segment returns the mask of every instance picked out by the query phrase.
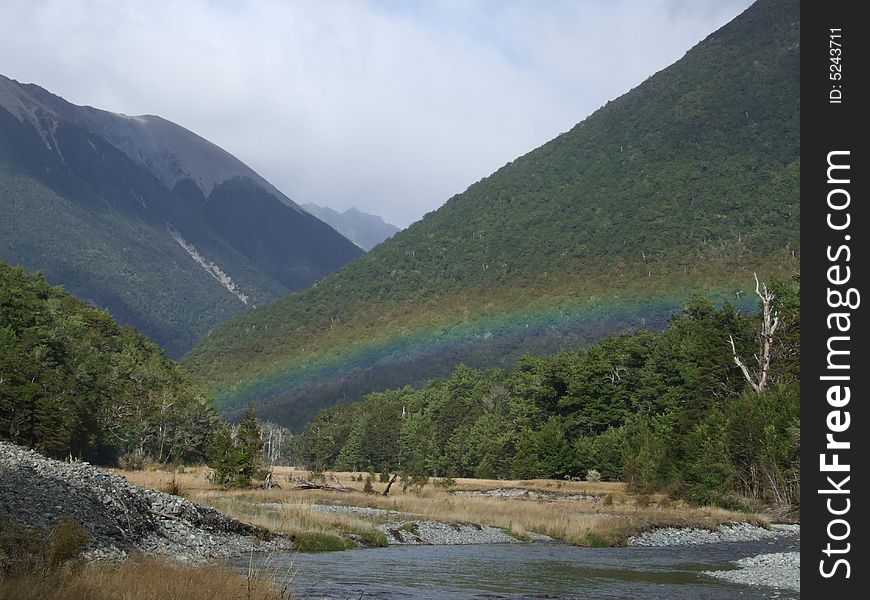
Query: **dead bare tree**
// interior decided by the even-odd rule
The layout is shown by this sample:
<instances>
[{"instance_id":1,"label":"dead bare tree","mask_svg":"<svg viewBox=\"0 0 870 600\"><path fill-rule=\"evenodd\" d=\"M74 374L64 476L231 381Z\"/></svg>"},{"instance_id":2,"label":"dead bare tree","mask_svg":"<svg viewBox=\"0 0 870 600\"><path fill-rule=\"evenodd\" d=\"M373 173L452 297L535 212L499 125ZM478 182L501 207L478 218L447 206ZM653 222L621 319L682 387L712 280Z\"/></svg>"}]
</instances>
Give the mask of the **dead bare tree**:
<instances>
[{"instance_id":1,"label":"dead bare tree","mask_svg":"<svg viewBox=\"0 0 870 600\"><path fill-rule=\"evenodd\" d=\"M756 274L754 274L756 284L755 293L760 298L762 305L762 326L759 343L759 352L754 355L757 365L756 373L752 373L745 363L740 357L737 352L733 336L729 334L729 339L735 364L740 368L745 378L755 392L761 394L767 386L769 377L772 341L776 330L779 324L779 316L772 306L772 302L775 296L768 288L766 284L761 284Z\"/></svg>"},{"instance_id":2,"label":"dead bare tree","mask_svg":"<svg viewBox=\"0 0 870 600\"><path fill-rule=\"evenodd\" d=\"M383 496L387 496L390 490L390 489L397 479L398 475L397 474L393 474L391 478L388 482L386 487L382 493Z\"/></svg>"}]
</instances>

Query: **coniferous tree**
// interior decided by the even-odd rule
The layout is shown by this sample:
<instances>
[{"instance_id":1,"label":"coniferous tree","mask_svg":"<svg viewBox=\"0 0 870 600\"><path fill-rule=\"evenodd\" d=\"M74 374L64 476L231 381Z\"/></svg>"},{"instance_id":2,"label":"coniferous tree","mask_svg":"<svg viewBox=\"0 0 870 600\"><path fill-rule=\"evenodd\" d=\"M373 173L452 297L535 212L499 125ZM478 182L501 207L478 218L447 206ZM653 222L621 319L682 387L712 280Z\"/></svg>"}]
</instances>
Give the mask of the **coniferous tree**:
<instances>
[{"instance_id":1,"label":"coniferous tree","mask_svg":"<svg viewBox=\"0 0 870 600\"><path fill-rule=\"evenodd\" d=\"M262 443L260 428L257 422L256 414L253 408L248 408L239 424L235 441L235 446L237 457L237 470L235 484L239 487L249 487L252 479L256 474L261 462Z\"/></svg>"}]
</instances>

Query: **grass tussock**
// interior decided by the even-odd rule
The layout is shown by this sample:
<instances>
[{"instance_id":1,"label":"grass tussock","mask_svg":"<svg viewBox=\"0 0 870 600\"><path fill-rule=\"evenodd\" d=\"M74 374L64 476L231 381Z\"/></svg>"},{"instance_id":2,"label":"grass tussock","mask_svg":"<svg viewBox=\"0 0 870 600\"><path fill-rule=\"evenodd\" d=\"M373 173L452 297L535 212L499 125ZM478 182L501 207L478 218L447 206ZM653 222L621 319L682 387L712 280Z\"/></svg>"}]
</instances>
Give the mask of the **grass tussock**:
<instances>
[{"instance_id":1,"label":"grass tussock","mask_svg":"<svg viewBox=\"0 0 870 600\"><path fill-rule=\"evenodd\" d=\"M80 565L76 568L66 568L53 571L23 573L7 579L0 579L0 599L33 600L173 600L281 600L291 598L284 584L276 584L273 579L253 573L246 576L218 566L193 566L158 558L136 557L117 565Z\"/></svg>"},{"instance_id":2,"label":"grass tussock","mask_svg":"<svg viewBox=\"0 0 870 600\"><path fill-rule=\"evenodd\" d=\"M241 520L296 536L313 533L337 536L367 545L382 546L388 542L376 526L378 521L351 514L316 510L312 505L333 503L411 513L419 518L450 522L465 522L485 524L500 528L521 539L529 532L541 533L573 545L594 546L622 544L630 536L649 529L666 526L714 529L729 521L747 521L763 526L769 525L762 515L735 512L713 507L694 507L660 494L633 495L621 483L579 481L458 479L448 488L432 485L418 489L393 486L387 498L380 494L386 484L373 482L374 493L365 493L363 473L334 473L350 491L341 493L325 490L294 490L288 479L293 476L308 478L308 472L289 468L275 468L275 479L284 487L270 490L224 490L210 483L206 468L189 468L176 475L178 484L188 498L213 507ZM544 500L535 495L510 497L468 496L451 494L457 490L474 491L494 488L518 488L549 493ZM172 479L172 473L156 471L119 472L135 483L159 489ZM584 493L597 499L578 500L567 497Z\"/></svg>"},{"instance_id":3,"label":"grass tussock","mask_svg":"<svg viewBox=\"0 0 870 600\"><path fill-rule=\"evenodd\" d=\"M292 539L297 550L301 552L327 552L344 550L354 546L352 543L337 535L317 532L302 532L294 535Z\"/></svg>"}]
</instances>

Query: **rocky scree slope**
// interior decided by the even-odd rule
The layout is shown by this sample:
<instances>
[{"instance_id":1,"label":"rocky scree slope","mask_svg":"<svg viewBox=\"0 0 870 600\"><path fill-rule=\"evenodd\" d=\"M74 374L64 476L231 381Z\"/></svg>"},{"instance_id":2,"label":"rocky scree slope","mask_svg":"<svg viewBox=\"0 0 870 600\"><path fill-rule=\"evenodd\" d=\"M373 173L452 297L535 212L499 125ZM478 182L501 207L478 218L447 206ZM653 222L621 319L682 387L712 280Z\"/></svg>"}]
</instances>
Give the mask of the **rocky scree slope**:
<instances>
[{"instance_id":1,"label":"rocky scree slope","mask_svg":"<svg viewBox=\"0 0 870 600\"><path fill-rule=\"evenodd\" d=\"M26 525L49 528L61 517L72 517L92 534L93 540L84 553L89 560L118 560L135 549L148 554L168 556L191 562L202 562L212 558L230 556L252 551L291 547L289 540L173 495L139 487L86 463L67 463L49 459L31 450L11 444L0 442L0 513Z\"/></svg>"}]
</instances>

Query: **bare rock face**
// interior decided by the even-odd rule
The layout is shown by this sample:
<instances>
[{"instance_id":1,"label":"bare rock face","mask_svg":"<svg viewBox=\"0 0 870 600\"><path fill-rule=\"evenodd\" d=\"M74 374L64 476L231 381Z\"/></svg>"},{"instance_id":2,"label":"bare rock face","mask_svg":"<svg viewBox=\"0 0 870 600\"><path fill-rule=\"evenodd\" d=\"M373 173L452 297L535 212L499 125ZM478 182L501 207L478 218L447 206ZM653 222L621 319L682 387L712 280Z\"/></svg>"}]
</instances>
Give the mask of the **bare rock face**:
<instances>
[{"instance_id":1,"label":"bare rock face","mask_svg":"<svg viewBox=\"0 0 870 600\"><path fill-rule=\"evenodd\" d=\"M49 459L33 451L19 446L0 442L0 513L26 525L45 528L51 527L60 517L71 517L92 533L93 539L85 554L91 560L121 559L134 550L196 562L254 551L291 547L289 541L264 529L241 522L212 509L195 504L180 497L136 486L86 463L67 463Z\"/></svg>"}]
</instances>

